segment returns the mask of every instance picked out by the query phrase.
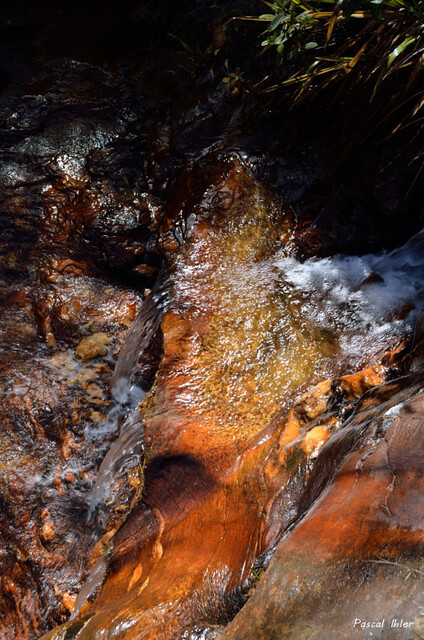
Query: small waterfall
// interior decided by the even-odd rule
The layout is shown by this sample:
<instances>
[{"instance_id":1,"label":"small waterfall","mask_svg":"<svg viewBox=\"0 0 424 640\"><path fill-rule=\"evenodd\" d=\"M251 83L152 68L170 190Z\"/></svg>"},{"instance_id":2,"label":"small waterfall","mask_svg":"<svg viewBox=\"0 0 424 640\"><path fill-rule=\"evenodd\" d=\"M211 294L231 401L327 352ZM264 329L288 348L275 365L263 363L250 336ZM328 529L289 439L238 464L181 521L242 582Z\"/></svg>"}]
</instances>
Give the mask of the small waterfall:
<instances>
[{"instance_id":1,"label":"small waterfall","mask_svg":"<svg viewBox=\"0 0 424 640\"><path fill-rule=\"evenodd\" d=\"M91 517L95 514L99 517L98 511L112 501L119 489L120 482L130 471L136 467L143 452L143 437L142 426L139 415L138 405L129 415L122 426L118 439L114 442L101 463L93 490L90 497Z\"/></svg>"},{"instance_id":2,"label":"small waterfall","mask_svg":"<svg viewBox=\"0 0 424 640\"><path fill-rule=\"evenodd\" d=\"M135 374L137 363L141 355L149 346L158 330L164 314L169 304L168 295L168 282L165 265L160 271L156 281L152 289L144 301L138 314L128 333L118 358L111 382L111 388L114 396L123 388L130 384Z\"/></svg>"},{"instance_id":3,"label":"small waterfall","mask_svg":"<svg viewBox=\"0 0 424 640\"><path fill-rule=\"evenodd\" d=\"M337 255L321 259L314 258L301 262L292 256L277 255L273 258L249 264L233 265L215 274L227 293L221 295L221 306L229 313L240 297L253 298L259 306L266 304L267 295L277 292L275 304L280 305L280 314L275 321L278 326L279 316L289 322L296 322L296 314L287 307L287 301L298 304L301 332L307 321L324 334L331 334L339 355L354 371L359 361L374 354L413 326L413 322L424 305L422 301L424 274L424 232L420 232L403 246L389 253L354 256ZM136 469L144 450L143 431L138 406L145 393L132 382L141 356L150 346L169 304L167 277L163 268L155 284L128 333L117 362L112 381L114 404L106 422L122 424L119 435L103 459L89 501L91 516L104 524L110 504L119 504L119 493L130 471ZM92 596L102 584L105 568L105 559L101 558L92 572L78 597L74 617L86 599ZM179 275L181 279L174 300L183 294L201 301L203 293L192 288L204 283L187 268L185 273L181 268ZM236 344L237 351L243 351L243 342ZM201 263L199 272L205 267ZM251 307L256 313L258 307Z\"/></svg>"},{"instance_id":4,"label":"small waterfall","mask_svg":"<svg viewBox=\"0 0 424 640\"><path fill-rule=\"evenodd\" d=\"M118 497L119 491L128 474L136 468L143 452L143 433L139 413L139 405L146 392L133 382L139 358L150 346L168 306L168 283L164 266L160 272L154 286L144 302L136 318L127 335L116 364L111 383L113 403L105 420L86 434L87 439L101 441L105 433L119 432L119 435L106 454L100 466L95 484L88 499L89 511L89 518L102 522L107 518L108 505Z\"/></svg>"}]
</instances>

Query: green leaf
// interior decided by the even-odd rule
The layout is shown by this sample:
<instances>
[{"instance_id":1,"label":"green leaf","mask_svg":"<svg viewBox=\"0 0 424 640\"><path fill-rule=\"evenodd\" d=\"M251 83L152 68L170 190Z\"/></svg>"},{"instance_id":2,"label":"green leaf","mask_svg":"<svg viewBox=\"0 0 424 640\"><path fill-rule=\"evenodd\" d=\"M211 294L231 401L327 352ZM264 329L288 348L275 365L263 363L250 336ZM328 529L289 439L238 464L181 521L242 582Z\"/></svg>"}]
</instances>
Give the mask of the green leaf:
<instances>
[{"instance_id":1,"label":"green leaf","mask_svg":"<svg viewBox=\"0 0 424 640\"><path fill-rule=\"evenodd\" d=\"M269 7L276 12L278 11L278 7L275 5L270 3L265 0L263 0L264 4L265 4Z\"/></svg>"},{"instance_id":2,"label":"green leaf","mask_svg":"<svg viewBox=\"0 0 424 640\"><path fill-rule=\"evenodd\" d=\"M287 35L282 33L281 33L275 38L274 43L276 45L278 45L286 42L287 40Z\"/></svg>"},{"instance_id":3,"label":"green leaf","mask_svg":"<svg viewBox=\"0 0 424 640\"><path fill-rule=\"evenodd\" d=\"M284 13L280 13L280 14L276 16L272 23L270 25L268 29L270 31L274 31L280 24L286 20L287 16L288 15Z\"/></svg>"},{"instance_id":4,"label":"green leaf","mask_svg":"<svg viewBox=\"0 0 424 640\"><path fill-rule=\"evenodd\" d=\"M318 47L318 43L313 41L305 44L305 50L309 50Z\"/></svg>"},{"instance_id":5,"label":"green leaf","mask_svg":"<svg viewBox=\"0 0 424 640\"><path fill-rule=\"evenodd\" d=\"M403 42L396 47L388 57L387 65L387 69L389 69L398 56L409 46L415 42L419 37L418 33L417 35L407 37Z\"/></svg>"},{"instance_id":6,"label":"green leaf","mask_svg":"<svg viewBox=\"0 0 424 640\"><path fill-rule=\"evenodd\" d=\"M320 64L320 60L315 60L306 71L305 74L306 75L312 74L310 73Z\"/></svg>"}]
</instances>

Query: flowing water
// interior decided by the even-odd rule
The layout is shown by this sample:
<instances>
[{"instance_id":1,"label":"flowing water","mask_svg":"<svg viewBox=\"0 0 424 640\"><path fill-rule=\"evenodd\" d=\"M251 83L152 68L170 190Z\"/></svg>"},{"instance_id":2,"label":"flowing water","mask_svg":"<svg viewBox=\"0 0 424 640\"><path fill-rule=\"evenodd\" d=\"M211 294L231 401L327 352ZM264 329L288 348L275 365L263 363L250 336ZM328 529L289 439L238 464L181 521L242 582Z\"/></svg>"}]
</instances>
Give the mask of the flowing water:
<instances>
[{"instance_id":1,"label":"flowing water","mask_svg":"<svg viewBox=\"0 0 424 640\"><path fill-rule=\"evenodd\" d=\"M424 271L423 232L419 233L403 246L391 252L358 256L336 256L300 261L284 247L270 256L251 255L250 249L241 252L236 239L228 254L225 233L213 232L225 248L217 262L209 263L205 248L208 244L204 237L193 241L177 258L168 279L161 281L144 303L123 347L115 370L113 392L115 400L103 427L109 430L111 423L120 433L101 463L89 500L91 518L104 519L108 505L115 500L121 481L143 458L143 426L138 405L145 397L134 384L139 360L169 308L176 316L184 314L207 329L195 348L197 366L193 368L191 354L185 361L176 353L170 377L189 373L184 385L176 384L173 409L186 407L188 416L201 416L200 429L207 425L213 412L211 438L217 437L225 422L230 441L242 438L253 422L258 428L269 423L269 416L254 412L270 406L268 397L284 393L304 382L356 371L362 366L377 361L381 352L413 328L415 320L424 307ZM87 638L98 623L119 633L139 623L153 612L134 605L131 587L143 568L137 564L128 585L128 600L122 600L110 619L107 611L87 626ZM100 557L78 597L72 619L76 618L87 599L92 600L105 581L107 558ZM167 402L156 410L164 419L160 428L168 428L167 418L173 424L178 413L168 416ZM262 386L252 398L245 381L261 379ZM386 408L384 418L392 420L399 407ZM121 608L131 612L128 618L122 619ZM167 577L163 575L162 589L167 593ZM214 589L225 588L217 578ZM170 474L168 481L175 484L178 479ZM167 551L172 555L172 543L172 533ZM197 435L195 426L192 437L195 446ZM147 551L143 562L151 562ZM177 541L186 534L180 532Z\"/></svg>"},{"instance_id":2,"label":"flowing water","mask_svg":"<svg viewBox=\"0 0 424 640\"><path fill-rule=\"evenodd\" d=\"M206 417L211 410L222 411L218 422L239 426L254 419L261 425L262 413L277 398L284 402L284 393L308 381L354 372L377 359L383 351L413 328L415 320L424 307L424 235L421 231L403 246L389 253L314 258L301 262L283 249L266 259L234 259L234 243L229 256L224 251L220 260L209 263L204 240L195 243L189 255L184 254L177 260L171 281L162 278L144 303L129 333L118 360L113 379L115 393L130 388L140 354L147 348L169 304L168 287L172 293L171 308L202 317L213 307L214 312L200 346L196 347L196 368L191 364L183 365L190 378L178 389L177 404L190 408L191 413ZM125 421L120 434L102 463L91 499L97 506L111 498L111 486L128 462L133 465L142 448L140 422L136 408Z\"/></svg>"},{"instance_id":3,"label":"flowing water","mask_svg":"<svg viewBox=\"0 0 424 640\"><path fill-rule=\"evenodd\" d=\"M301 262L284 247L269 257L260 257L265 241L260 229L248 225L254 206L265 209L262 201L245 208L248 222L233 223L230 232L212 231L210 236L194 239L176 260L170 280L162 273L131 328L120 354L113 377L114 393L131 388L140 355L147 349L167 309L171 307L176 313L207 319L206 328L194 347L195 360L182 361L175 371L183 369L188 378L178 389L177 404L200 416L207 416L210 411L221 411L220 423L239 425L253 420L269 420L269 411L276 399L284 402L284 394L297 386L324 378L353 372L373 361L398 338L411 330L418 315L423 308L424 270L423 231L417 234L403 246L389 253L313 258ZM132 456L137 446L137 414L132 414L102 465L94 492L95 500L105 499L113 470L118 470L125 456Z\"/></svg>"},{"instance_id":4,"label":"flowing water","mask_svg":"<svg viewBox=\"0 0 424 640\"><path fill-rule=\"evenodd\" d=\"M173 599L166 600L169 583L190 580L191 567L201 577L188 596L184 615L198 607L200 620L180 638L216 636L203 619L221 584L241 586L248 554L254 555L256 530L266 517L250 508L263 499L262 477L253 481L261 448L271 447L274 426L314 384L379 362L380 354L410 332L424 305L424 230L394 251L299 259L295 224L279 197L262 186L264 182L303 212L303 194L319 192L325 157L319 141L296 142L283 151L279 136L290 127L291 115L277 136L279 113L254 114L242 72L234 75L225 49L232 37L244 58L241 27L230 38L214 30L214 42L197 69L195 49L184 62L176 50L192 37L174 38L186 18L194 19L198 10L210 36L214 7L202 2L179 6L175 18L148 2L118 7L132 26L129 34L121 29L122 51L113 40L119 25L110 24L108 14L88 7L81 32L81 14L73 4L59 14L36 7L29 12L8 1L12 14L0 10L5 58L1 71L0 194L5 201L0 216L4 233L0 245L0 294L4 312L0 320L1 423L0 448L0 618L7 618L5 638L33 640L95 600L111 567L114 544L125 574L116 592L130 604L116 615L123 635L139 614L152 567L152 638L156 631L155 607L172 612ZM392 246L393 236L378 233L380 211L370 226L377 240L357 237L368 227L345 220L354 247ZM85 33L87 50L104 41L104 52L85 62L74 33ZM248 539L231 555L232 539L249 528ZM332 250L319 227L316 236L327 256ZM96 347L90 354L80 346L88 338ZM108 623L98 637L116 635ZM56 637L73 639L78 621L75 628ZM207 534L194 538L200 523ZM349 193L350 175L340 189ZM211 543L211 559L201 549Z\"/></svg>"},{"instance_id":5,"label":"flowing water","mask_svg":"<svg viewBox=\"0 0 424 640\"><path fill-rule=\"evenodd\" d=\"M421 230L403 246L389 253L354 256L337 256L320 259L310 259L301 264L293 258L284 258L276 261L281 279L292 286L301 296L301 316L313 322L316 328L333 336L338 345L340 363L354 371L367 359L377 354L399 336L412 329L417 318L424 305L423 297L424 283L424 234Z\"/></svg>"},{"instance_id":6,"label":"flowing water","mask_svg":"<svg viewBox=\"0 0 424 640\"><path fill-rule=\"evenodd\" d=\"M114 497L114 490L117 491L116 483L119 478L125 478L137 466L143 451L143 430L139 415L139 410L137 404L123 423L118 437L114 442L103 460L98 471L94 487L89 499L90 508L89 517L99 517L98 511L105 507ZM142 394L137 399L141 400ZM122 418L120 412L118 417Z\"/></svg>"},{"instance_id":7,"label":"flowing water","mask_svg":"<svg viewBox=\"0 0 424 640\"><path fill-rule=\"evenodd\" d=\"M145 352L151 345L152 341L160 326L161 321L168 305L168 285L165 266L159 272L156 282L146 298L139 313L126 338L125 343L122 348L112 377L111 384L112 392L114 396L124 393L126 388L130 385L135 373L138 360L141 354Z\"/></svg>"}]
</instances>

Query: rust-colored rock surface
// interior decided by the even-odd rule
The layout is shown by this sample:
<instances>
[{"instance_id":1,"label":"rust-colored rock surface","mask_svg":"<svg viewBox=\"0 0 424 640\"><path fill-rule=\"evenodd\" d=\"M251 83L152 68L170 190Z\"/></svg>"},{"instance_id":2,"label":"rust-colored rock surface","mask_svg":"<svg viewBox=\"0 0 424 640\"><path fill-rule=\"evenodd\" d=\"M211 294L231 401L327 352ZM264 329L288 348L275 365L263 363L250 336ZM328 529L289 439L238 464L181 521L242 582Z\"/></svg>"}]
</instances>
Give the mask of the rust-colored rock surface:
<instances>
[{"instance_id":1,"label":"rust-colored rock surface","mask_svg":"<svg viewBox=\"0 0 424 640\"><path fill-rule=\"evenodd\" d=\"M363 399L354 415L322 449L309 480L300 509L300 521L283 538L253 596L222 635L224 639L347 638L381 637L392 639L421 637L423 630L423 572L424 518L422 492L424 401L422 390L424 375L422 369L396 382L387 383Z\"/></svg>"},{"instance_id":2,"label":"rust-colored rock surface","mask_svg":"<svg viewBox=\"0 0 424 640\"><path fill-rule=\"evenodd\" d=\"M190 168L173 184L166 213L144 211L151 221L145 245L156 252L159 277L142 306L142 295L108 280L100 268L101 261L90 230L100 224L109 250L141 256L139 271L153 277L142 251L121 237L84 183L72 184L79 197L70 198L67 191L46 191L63 213L49 220L28 259L37 265L25 289L19 294L8 281L11 312L4 326L4 342L13 344L18 356L2 361L10 382L4 393L4 503L14 508L4 517L5 549L2 585L5 638L39 635L72 615L72 620L45 637L91 639L110 634L117 638L171 639L204 633L216 637L251 596L263 568L287 531L297 531L299 520L322 485L328 483L339 461L324 463L326 451L348 436L349 417L361 397L418 359L420 337L417 329L412 356L404 361L405 343L386 353L388 337L364 355L352 350L355 373L344 349L351 344L351 329L341 310L338 323L319 324L327 302L319 299L307 308L308 294L294 283L302 263L296 262L292 215L254 177L236 155L210 155L202 167ZM125 408L134 379L151 391L130 415ZM126 333L126 338L113 378L111 365ZM79 252L77 238L87 238L87 260ZM10 339L14 326L23 326L18 342ZM356 442L349 438L340 450L348 452ZM242 624L244 608L232 624ZM250 601L258 598L265 576ZM364 280L362 287L379 286Z\"/></svg>"},{"instance_id":3,"label":"rust-colored rock surface","mask_svg":"<svg viewBox=\"0 0 424 640\"><path fill-rule=\"evenodd\" d=\"M279 543L285 531L296 522L312 490L319 486L322 455L339 431L361 396L384 383L399 365L403 344L379 359L381 363L354 374L337 375L339 340L329 332L322 332L298 312L298 292L282 287L276 275L273 259L291 255L290 218L235 158L226 161L183 220L169 216L162 227L162 242L168 257L169 301L161 324L163 353L154 387L141 405L146 461L141 499L111 540L111 555L104 567L105 580L98 596L78 599L76 620L46 637L59 639L65 631L78 640L106 637L133 639L216 637L252 593L262 565ZM334 375L318 383L324 372ZM128 363L125 344L121 357ZM132 350L138 341L128 338ZM184 243L175 242L179 231Z\"/></svg>"},{"instance_id":4,"label":"rust-colored rock surface","mask_svg":"<svg viewBox=\"0 0 424 640\"><path fill-rule=\"evenodd\" d=\"M88 556L99 534L94 525L87 523L87 496L90 492L101 460L117 433L118 425L110 422L107 416L112 403L109 388L113 360L109 354L116 353L142 302L142 295L103 281L92 275L52 269L48 272L56 277L53 283L40 280L11 280L1 283L5 312L1 325L1 392L0 479L1 565L0 606L3 638L33 638L68 616L88 565Z\"/></svg>"},{"instance_id":5,"label":"rust-colored rock surface","mask_svg":"<svg viewBox=\"0 0 424 640\"><path fill-rule=\"evenodd\" d=\"M90 555L103 534L124 518L139 482L126 483L124 497L105 511L102 523L91 518L89 500L100 464L124 421L130 397L111 398L110 381L118 350L143 301L142 289L152 285L162 259L156 250L155 219L158 204L139 190L105 179L100 186L87 167L95 151L100 154L123 129L104 114L111 106L108 91L118 90L110 75L78 62L54 63L44 85L28 89L21 111L13 111L21 79L17 77L2 101L1 155L3 168L0 176L2 240L0 250L0 300L2 311L0 326L0 420L0 635L1 639L35 639L69 617L82 584L90 568ZM49 102L44 96L56 90L64 74L69 84L93 89L91 96L72 90ZM135 273L132 268L146 265L148 273Z\"/></svg>"},{"instance_id":6,"label":"rust-colored rock surface","mask_svg":"<svg viewBox=\"0 0 424 640\"><path fill-rule=\"evenodd\" d=\"M0 199L0 308L0 640L186 640L361 637L376 606L387 621L383 637L398 637L390 618L408 618L410 638L422 635L420 586L422 542L421 508L422 318L411 333L422 302L424 271L422 233L396 252L372 254L399 244L417 232L418 182L409 190L410 210L402 202L385 218L391 197L377 196L366 164L329 175L328 133L298 117L262 91L263 68L253 44L246 73L233 65L234 55L244 57L245 21L227 32L229 3L159 3L130 1L118 4L115 15L90 3L51 8L5 0L0 9ZM408 168L401 179L414 178Z\"/></svg>"}]
</instances>

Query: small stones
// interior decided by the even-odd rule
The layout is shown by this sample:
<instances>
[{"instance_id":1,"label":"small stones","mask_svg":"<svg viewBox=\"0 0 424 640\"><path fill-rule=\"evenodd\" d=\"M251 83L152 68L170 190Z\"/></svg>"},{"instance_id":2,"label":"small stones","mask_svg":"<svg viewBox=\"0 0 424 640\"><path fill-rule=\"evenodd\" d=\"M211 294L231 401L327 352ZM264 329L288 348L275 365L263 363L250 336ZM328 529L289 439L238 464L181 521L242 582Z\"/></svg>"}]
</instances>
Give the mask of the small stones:
<instances>
[{"instance_id":1,"label":"small stones","mask_svg":"<svg viewBox=\"0 0 424 640\"><path fill-rule=\"evenodd\" d=\"M140 475L138 469L133 469L128 476L128 482L131 487L136 488L140 485L141 480Z\"/></svg>"},{"instance_id":2,"label":"small stones","mask_svg":"<svg viewBox=\"0 0 424 640\"><path fill-rule=\"evenodd\" d=\"M62 600L64 607L70 612L68 613L72 613L74 609L77 596L76 594L71 594L67 592L64 592Z\"/></svg>"},{"instance_id":3,"label":"small stones","mask_svg":"<svg viewBox=\"0 0 424 640\"><path fill-rule=\"evenodd\" d=\"M55 534L55 527L52 519L48 510L44 509L41 514L44 521L41 531L41 536L45 542L50 542L54 538Z\"/></svg>"},{"instance_id":4,"label":"small stones","mask_svg":"<svg viewBox=\"0 0 424 640\"><path fill-rule=\"evenodd\" d=\"M76 354L81 360L87 361L107 354L107 345L110 341L109 336L105 333L99 333L95 333L82 339L76 348Z\"/></svg>"}]
</instances>

